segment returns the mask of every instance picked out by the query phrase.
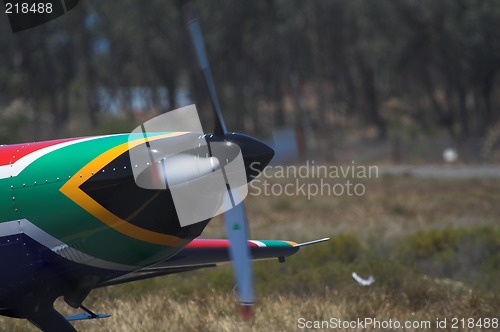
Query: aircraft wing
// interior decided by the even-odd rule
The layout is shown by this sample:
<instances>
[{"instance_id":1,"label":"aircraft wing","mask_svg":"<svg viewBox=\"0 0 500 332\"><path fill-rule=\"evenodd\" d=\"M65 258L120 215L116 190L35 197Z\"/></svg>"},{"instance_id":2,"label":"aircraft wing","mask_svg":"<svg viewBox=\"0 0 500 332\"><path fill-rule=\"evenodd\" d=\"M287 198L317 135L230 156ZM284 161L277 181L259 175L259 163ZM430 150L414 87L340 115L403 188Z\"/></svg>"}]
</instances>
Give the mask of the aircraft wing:
<instances>
[{"instance_id":1,"label":"aircraft wing","mask_svg":"<svg viewBox=\"0 0 500 332\"><path fill-rule=\"evenodd\" d=\"M171 274L195 270L203 268L214 267L221 263L230 262L229 251L228 249L230 244L229 240L223 239L196 239L191 242L174 256L167 260L157 264L112 280L102 282L96 287L103 287L156 277ZM326 238L303 243L297 243L289 241L271 240L252 240L248 241L251 253L252 259L256 260L278 258L281 260L288 256L295 254L302 246L318 243L328 240L330 238Z\"/></svg>"}]
</instances>

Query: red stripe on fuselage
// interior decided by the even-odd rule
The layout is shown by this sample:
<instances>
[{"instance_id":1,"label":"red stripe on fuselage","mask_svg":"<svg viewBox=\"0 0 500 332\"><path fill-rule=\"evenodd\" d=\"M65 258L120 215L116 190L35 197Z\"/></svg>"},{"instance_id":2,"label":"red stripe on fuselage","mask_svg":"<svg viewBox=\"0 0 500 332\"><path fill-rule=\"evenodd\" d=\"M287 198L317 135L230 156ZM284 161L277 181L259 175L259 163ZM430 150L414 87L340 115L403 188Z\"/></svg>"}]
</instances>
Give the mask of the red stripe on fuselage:
<instances>
[{"instance_id":1,"label":"red stripe on fuselage","mask_svg":"<svg viewBox=\"0 0 500 332\"><path fill-rule=\"evenodd\" d=\"M219 239L195 239L186 246L186 248L228 248L230 243L229 240ZM258 245L252 242L248 242L249 246L254 247L258 247Z\"/></svg>"},{"instance_id":2,"label":"red stripe on fuselage","mask_svg":"<svg viewBox=\"0 0 500 332\"><path fill-rule=\"evenodd\" d=\"M58 144L76 140L81 138L66 138L68 139L63 139L37 142L18 144L0 146L0 165L8 165L14 163L23 157L41 149Z\"/></svg>"}]
</instances>

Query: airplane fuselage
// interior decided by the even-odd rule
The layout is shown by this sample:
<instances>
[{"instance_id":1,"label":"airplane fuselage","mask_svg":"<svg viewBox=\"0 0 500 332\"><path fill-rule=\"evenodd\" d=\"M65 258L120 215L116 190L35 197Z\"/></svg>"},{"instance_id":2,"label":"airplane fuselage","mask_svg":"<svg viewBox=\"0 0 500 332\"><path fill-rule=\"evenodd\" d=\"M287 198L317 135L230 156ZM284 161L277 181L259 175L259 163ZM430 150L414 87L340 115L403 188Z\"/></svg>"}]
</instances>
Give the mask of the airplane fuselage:
<instances>
[{"instance_id":1,"label":"airplane fuselage","mask_svg":"<svg viewBox=\"0 0 500 332\"><path fill-rule=\"evenodd\" d=\"M116 277L169 258L200 234L208 220L184 227L180 227L169 190L152 190L139 188L134 181L129 151L136 143L130 144L128 134L113 135L0 146L0 258L4 266L0 273L0 308L10 306L16 301L29 301L31 296L38 298L41 291L52 297L64 295L76 306L81 298L99 282ZM155 139L175 141L182 138L185 133L160 134ZM144 143L137 137L137 145Z\"/></svg>"}]
</instances>

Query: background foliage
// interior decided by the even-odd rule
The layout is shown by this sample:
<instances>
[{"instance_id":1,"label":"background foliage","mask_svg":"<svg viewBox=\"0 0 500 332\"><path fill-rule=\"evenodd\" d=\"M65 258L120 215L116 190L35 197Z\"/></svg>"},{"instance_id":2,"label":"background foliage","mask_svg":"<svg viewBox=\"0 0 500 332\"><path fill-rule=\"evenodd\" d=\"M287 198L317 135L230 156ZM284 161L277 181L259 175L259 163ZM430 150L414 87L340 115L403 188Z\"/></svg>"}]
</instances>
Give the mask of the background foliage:
<instances>
[{"instance_id":1,"label":"background foliage","mask_svg":"<svg viewBox=\"0 0 500 332\"><path fill-rule=\"evenodd\" d=\"M224 112L232 130L265 136L275 127L294 126L315 139L308 147L327 159L342 158L342 154L331 151L361 140L385 143L379 152L397 162L407 160L432 160L436 153L425 150L431 141L441 146L455 146L465 161L495 160L500 138L499 121L500 91L498 72L500 68L500 3L494 0L388 1L340 1L257 0L253 1L200 1L196 3L204 29L214 74ZM85 133L131 130L140 120L194 101L202 111L206 131L212 130L206 94L176 2L160 0L140 1L127 0L119 1L84 0L73 11L54 22L16 34L11 34L6 16L0 23L0 116L5 127L2 131L2 143Z\"/></svg>"}]
</instances>

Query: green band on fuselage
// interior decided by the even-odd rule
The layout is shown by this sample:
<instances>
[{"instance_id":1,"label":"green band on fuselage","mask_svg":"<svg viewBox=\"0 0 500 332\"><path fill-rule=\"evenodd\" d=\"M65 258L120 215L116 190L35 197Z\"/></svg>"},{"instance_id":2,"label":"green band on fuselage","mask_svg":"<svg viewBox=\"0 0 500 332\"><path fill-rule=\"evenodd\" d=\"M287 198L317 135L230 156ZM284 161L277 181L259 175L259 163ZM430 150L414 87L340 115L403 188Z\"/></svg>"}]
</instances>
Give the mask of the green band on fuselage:
<instances>
[{"instance_id":1,"label":"green band on fuselage","mask_svg":"<svg viewBox=\"0 0 500 332\"><path fill-rule=\"evenodd\" d=\"M60 192L60 188L67 182L70 177L79 176L78 171L100 155L117 146L127 143L129 138L129 134L121 134L96 138L66 146L51 152L37 159L20 172L18 176L0 180L0 192L3 198L0 206L6 212L2 214L2 220L27 219L38 227L66 244L91 256L126 265L146 265L175 252L178 248L169 247L145 242L125 235L111 228L79 205ZM98 168L92 172L99 172Z\"/></svg>"}]
</instances>

